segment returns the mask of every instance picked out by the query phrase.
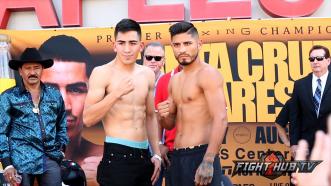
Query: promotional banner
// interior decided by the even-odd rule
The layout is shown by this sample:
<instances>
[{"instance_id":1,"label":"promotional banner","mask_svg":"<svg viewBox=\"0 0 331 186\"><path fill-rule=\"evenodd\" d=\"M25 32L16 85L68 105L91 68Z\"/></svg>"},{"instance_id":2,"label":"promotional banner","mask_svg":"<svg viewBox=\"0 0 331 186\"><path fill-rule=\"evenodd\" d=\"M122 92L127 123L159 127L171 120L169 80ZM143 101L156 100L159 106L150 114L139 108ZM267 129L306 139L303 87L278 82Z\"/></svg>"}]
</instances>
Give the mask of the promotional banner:
<instances>
[{"instance_id":1,"label":"promotional banner","mask_svg":"<svg viewBox=\"0 0 331 186\"><path fill-rule=\"evenodd\" d=\"M0 93L9 88L15 85L14 73L12 69L10 69L8 65L8 61L11 59L10 50L10 37L4 34L0 34Z\"/></svg>"},{"instance_id":2,"label":"promotional banner","mask_svg":"<svg viewBox=\"0 0 331 186\"><path fill-rule=\"evenodd\" d=\"M317 44L325 46L331 50L331 18L308 18L304 19L238 20L193 22L198 29L203 46L199 57L220 71L225 81L224 89L226 98L229 126L220 151L222 172L229 177L234 185L289 185L289 177L286 173L276 178L269 178L255 173L241 174L233 174L235 164L234 161L245 160L259 160L269 151L279 151L283 159L290 160L289 149L280 141L274 122L275 118L291 94L293 87L293 81L305 76L311 71L308 58L310 48ZM0 34L7 34L11 39L11 47L10 51L12 58L17 59L26 47L35 47L41 50L55 50L54 55L49 57L55 60L77 62L77 64L55 65L42 77L42 81L57 86L63 95L66 105L70 118L68 125L68 133L71 143L68 147L66 157L79 163L87 175L90 185L95 181L96 168L102 155L102 147L104 139L102 123L94 127L81 129L83 124L81 119L84 101L86 95L88 78L93 68L112 61L116 54L113 50L114 34L114 28L86 28L51 30L0 30ZM152 41L159 41L165 45L166 53L166 63L163 71L168 72L178 65L170 45L170 35L168 30L171 23L142 25L142 39L145 44ZM16 83L20 83L20 77L16 74Z\"/></svg>"}]
</instances>

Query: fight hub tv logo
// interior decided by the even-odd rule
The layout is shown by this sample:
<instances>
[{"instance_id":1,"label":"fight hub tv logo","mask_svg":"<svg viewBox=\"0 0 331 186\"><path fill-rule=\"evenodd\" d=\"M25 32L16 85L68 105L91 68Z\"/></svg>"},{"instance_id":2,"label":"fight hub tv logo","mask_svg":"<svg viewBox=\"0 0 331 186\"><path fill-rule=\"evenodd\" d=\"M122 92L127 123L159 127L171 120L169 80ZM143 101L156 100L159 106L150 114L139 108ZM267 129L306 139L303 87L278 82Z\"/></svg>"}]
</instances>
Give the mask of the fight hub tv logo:
<instances>
[{"instance_id":1,"label":"fight hub tv logo","mask_svg":"<svg viewBox=\"0 0 331 186\"><path fill-rule=\"evenodd\" d=\"M259 161L234 161L235 165L234 170L231 176L234 176L239 173L256 173L265 177L272 180L279 177L285 173L289 173L298 171L300 173L309 173L313 171L317 165L323 161L285 161L284 157L278 150L277 152L273 151L268 151L260 157Z\"/></svg>"}]
</instances>

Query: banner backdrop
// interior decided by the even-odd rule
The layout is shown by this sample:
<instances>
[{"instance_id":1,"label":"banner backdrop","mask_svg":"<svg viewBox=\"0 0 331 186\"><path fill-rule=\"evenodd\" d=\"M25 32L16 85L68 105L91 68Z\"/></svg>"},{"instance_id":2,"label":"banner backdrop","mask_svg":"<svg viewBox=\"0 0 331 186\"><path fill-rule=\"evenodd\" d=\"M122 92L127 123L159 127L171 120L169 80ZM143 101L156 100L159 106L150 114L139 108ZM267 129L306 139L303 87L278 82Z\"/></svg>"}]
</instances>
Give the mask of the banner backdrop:
<instances>
[{"instance_id":1,"label":"banner backdrop","mask_svg":"<svg viewBox=\"0 0 331 186\"><path fill-rule=\"evenodd\" d=\"M233 160L258 160L260 155L268 150L280 151L286 159L290 159L289 149L282 144L277 134L277 130L273 123L282 106L292 93L293 81L307 75L310 71L310 65L308 60L309 50L313 45L318 44L326 46L331 50L331 18L307 18L305 19L281 19L259 20L238 20L216 21L194 22L199 31L203 44L200 56L207 63L218 69L224 77L225 81L224 87L227 104L227 110L229 125L226 137L220 150L221 163L224 174L229 176L234 185L289 185L289 177L285 175L273 180L254 174L241 174L231 177L234 166ZM0 34L6 34L10 36L12 41L11 54L13 58L18 58L26 47L35 47L39 48L41 44L52 36L61 35L74 36L91 53L91 60L87 65L90 70L94 67L111 61L116 55L113 50L114 35L113 34L114 28L78 28L80 29L40 30L17 31L13 30L0 30ZM170 36L168 30L171 23L142 25L142 38L145 43L152 41L159 41L166 45L166 57L165 72L172 70L177 64L170 45ZM105 137L101 125L90 128L84 128L82 132L83 139L91 143L102 145ZM81 164L88 162L83 160L86 156L77 160ZM69 51L72 49L62 42L64 48Z\"/></svg>"}]
</instances>

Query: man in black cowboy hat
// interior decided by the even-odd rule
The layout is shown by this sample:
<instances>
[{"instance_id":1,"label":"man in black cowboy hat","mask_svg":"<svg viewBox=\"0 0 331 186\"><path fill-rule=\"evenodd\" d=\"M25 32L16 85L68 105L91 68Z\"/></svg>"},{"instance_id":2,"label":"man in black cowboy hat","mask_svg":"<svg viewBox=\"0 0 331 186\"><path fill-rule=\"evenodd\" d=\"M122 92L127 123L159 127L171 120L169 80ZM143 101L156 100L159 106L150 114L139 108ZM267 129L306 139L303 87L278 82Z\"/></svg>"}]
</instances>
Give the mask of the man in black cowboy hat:
<instances>
[{"instance_id":1,"label":"man in black cowboy hat","mask_svg":"<svg viewBox=\"0 0 331 186\"><path fill-rule=\"evenodd\" d=\"M20 60L13 60L9 61L10 68L17 70L22 78L22 84L7 90L1 94L0 99L0 157L4 170L5 179L12 184L20 182L18 174L23 177L21 186L32 185L36 177L39 185L44 185L61 186L61 175L59 163L64 157L63 153L68 140L66 128L66 115L64 106L64 102L59 91L53 87L43 84L40 79L43 69L53 66L53 60L49 59L43 60L36 48L27 48L21 56Z\"/></svg>"}]
</instances>

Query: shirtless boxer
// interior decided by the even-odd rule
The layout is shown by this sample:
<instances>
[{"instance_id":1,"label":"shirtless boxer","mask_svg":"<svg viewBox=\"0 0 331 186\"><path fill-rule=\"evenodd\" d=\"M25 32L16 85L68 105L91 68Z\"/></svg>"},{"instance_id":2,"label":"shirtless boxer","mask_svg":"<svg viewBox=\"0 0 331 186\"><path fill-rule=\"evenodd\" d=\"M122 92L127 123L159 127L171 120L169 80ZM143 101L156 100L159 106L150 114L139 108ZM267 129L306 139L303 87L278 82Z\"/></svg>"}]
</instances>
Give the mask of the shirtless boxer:
<instances>
[{"instance_id":1,"label":"shirtless boxer","mask_svg":"<svg viewBox=\"0 0 331 186\"><path fill-rule=\"evenodd\" d=\"M86 98L83 116L85 126L92 126L102 119L106 136L105 140L103 157L98 167L97 174L97 181L101 186L105 185L118 186L116 185L139 186L149 186L156 181L159 175L161 161L160 152L158 146L158 128L154 111L153 95L154 83L154 72L147 67L136 64L136 60L139 53L143 48L143 44L141 41L141 29L138 23L130 19L123 19L116 25L115 32L115 37L114 50L117 54L114 60L102 66L95 68L90 76L88 93ZM155 154L151 159L148 149L148 141L151 145L152 149Z\"/></svg>"},{"instance_id":2,"label":"shirtless boxer","mask_svg":"<svg viewBox=\"0 0 331 186\"><path fill-rule=\"evenodd\" d=\"M198 185L221 185L221 174L220 161L218 155L219 149L224 136L227 125L226 104L223 89L223 78L219 72L201 60L198 55L202 45L197 30L192 23L185 22L181 22L175 24L170 27L171 43L175 56L179 64L183 66L183 70L172 77L169 84L169 99L157 105L160 122L163 127L167 129L172 129L177 122L177 130L174 147L175 147L172 158L170 179L171 185L189 186Z\"/></svg>"}]
</instances>

